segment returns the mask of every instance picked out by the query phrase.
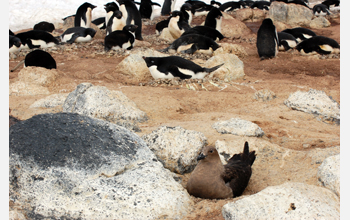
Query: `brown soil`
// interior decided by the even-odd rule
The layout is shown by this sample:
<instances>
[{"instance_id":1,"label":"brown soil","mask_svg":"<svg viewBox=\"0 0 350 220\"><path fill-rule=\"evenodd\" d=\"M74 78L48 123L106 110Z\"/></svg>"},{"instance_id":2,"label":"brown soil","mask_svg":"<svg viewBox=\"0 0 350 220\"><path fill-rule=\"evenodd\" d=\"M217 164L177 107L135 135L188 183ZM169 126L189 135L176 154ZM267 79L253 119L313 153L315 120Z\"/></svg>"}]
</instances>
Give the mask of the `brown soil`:
<instances>
[{"instance_id":1,"label":"brown soil","mask_svg":"<svg viewBox=\"0 0 350 220\"><path fill-rule=\"evenodd\" d=\"M138 135L148 134L162 125L179 126L189 130L195 130L203 133L208 139L208 143L213 143L217 140L228 140L235 139L234 135L220 134L210 126L215 122L236 117L257 123L266 134L262 138L285 148L304 151L316 148L325 148L340 145L340 126L329 122L325 122L313 115L289 109L283 103L291 94L299 90L304 91L311 89L322 90L340 104L340 58L319 55L309 56L300 55L297 51L289 52L279 52L277 58L260 61L257 52L255 41L251 42L243 36L239 39L227 39L225 41L243 45L249 55L241 59L244 64L245 78L236 81L227 83L218 81L216 86L208 82L200 84L196 83L190 83L196 90L190 90L184 85L172 85L143 82L139 82L119 72L116 68L117 64L125 58L125 54L103 54L103 39L94 39L92 43L88 43L82 46L78 44L71 51L59 50L52 54L56 61L61 76L47 88L52 94L72 92L78 84L85 82L106 87L111 90L120 90L149 116L149 121L140 124L141 131ZM34 102L46 96L39 96L9 96L9 105L12 115L20 120L24 120L41 113L62 111L61 107L50 109L30 109L29 106ZM195 211L190 214L187 219L222 219L221 208L225 204L236 199L220 200L206 200L194 198L195 204ZM333 18L331 27L320 29L311 29L317 34L332 38L340 43L340 18ZM254 93L262 89L268 89L274 92L277 97L271 101L263 102L254 99ZM154 25L143 25L143 35L146 42L147 36L154 35L155 31ZM9 69L13 68L25 56L20 56L9 60ZM9 73L10 84L17 80L19 69ZM163 48L167 45L161 45L151 42L151 48ZM256 38L257 24L249 24ZM199 24L203 22L203 16L194 20L193 24ZM253 188L243 195L256 193ZM182 184L186 183L188 175L184 175ZM145 42L137 42L135 48L139 47ZM293 176L293 173L283 173L287 176Z\"/></svg>"}]
</instances>

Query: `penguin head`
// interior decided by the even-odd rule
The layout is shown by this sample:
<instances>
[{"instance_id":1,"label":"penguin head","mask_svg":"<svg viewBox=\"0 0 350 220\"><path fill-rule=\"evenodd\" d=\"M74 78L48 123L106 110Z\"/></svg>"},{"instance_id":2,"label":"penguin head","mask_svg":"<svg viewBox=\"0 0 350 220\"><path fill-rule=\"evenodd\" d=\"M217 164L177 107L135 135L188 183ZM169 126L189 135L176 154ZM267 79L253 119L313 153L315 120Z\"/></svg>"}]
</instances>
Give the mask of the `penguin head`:
<instances>
[{"instance_id":1,"label":"penguin head","mask_svg":"<svg viewBox=\"0 0 350 220\"><path fill-rule=\"evenodd\" d=\"M107 13L111 11L115 11L120 9L119 8L118 5L114 2L110 2L104 5L105 6L104 10L105 9Z\"/></svg>"},{"instance_id":2,"label":"penguin head","mask_svg":"<svg viewBox=\"0 0 350 220\"><path fill-rule=\"evenodd\" d=\"M96 33L96 31L94 29L90 28L86 28L86 34L91 36L92 39L95 35Z\"/></svg>"},{"instance_id":3,"label":"penguin head","mask_svg":"<svg viewBox=\"0 0 350 220\"><path fill-rule=\"evenodd\" d=\"M128 32L134 33L136 30L138 26L136 25L127 25L123 27L123 30L130 31Z\"/></svg>"},{"instance_id":4,"label":"penguin head","mask_svg":"<svg viewBox=\"0 0 350 220\"><path fill-rule=\"evenodd\" d=\"M180 11L173 11L172 13L171 11L171 16L169 17L174 18L178 18L179 21L183 19L183 13Z\"/></svg>"},{"instance_id":5,"label":"penguin head","mask_svg":"<svg viewBox=\"0 0 350 220\"><path fill-rule=\"evenodd\" d=\"M152 66L156 65L158 64L157 60L158 61L156 57L147 57L143 56L142 58L144 59L148 68Z\"/></svg>"},{"instance_id":6,"label":"penguin head","mask_svg":"<svg viewBox=\"0 0 350 220\"><path fill-rule=\"evenodd\" d=\"M79 7L83 8L87 8L86 9L90 8L91 10L97 7L97 6L91 4L91 3L86 2Z\"/></svg>"},{"instance_id":7,"label":"penguin head","mask_svg":"<svg viewBox=\"0 0 350 220\"><path fill-rule=\"evenodd\" d=\"M273 21L269 18L267 18L263 20L262 25L269 25L269 26L273 25Z\"/></svg>"},{"instance_id":8,"label":"penguin head","mask_svg":"<svg viewBox=\"0 0 350 220\"><path fill-rule=\"evenodd\" d=\"M210 12L210 15L218 19L220 19L223 15L219 9L215 7L212 7L209 12L208 14L208 16Z\"/></svg>"},{"instance_id":9,"label":"penguin head","mask_svg":"<svg viewBox=\"0 0 350 220\"><path fill-rule=\"evenodd\" d=\"M192 9L191 4L187 3L186 3L182 5L180 10L183 11L187 11Z\"/></svg>"},{"instance_id":10,"label":"penguin head","mask_svg":"<svg viewBox=\"0 0 350 220\"><path fill-rule=\"evenodd\" d=\"M9 37L10 43L11 43L17 47L20 47L22 43L20 39L19 38L12 35L9 35Z\"/></svg>"}]
</instances>

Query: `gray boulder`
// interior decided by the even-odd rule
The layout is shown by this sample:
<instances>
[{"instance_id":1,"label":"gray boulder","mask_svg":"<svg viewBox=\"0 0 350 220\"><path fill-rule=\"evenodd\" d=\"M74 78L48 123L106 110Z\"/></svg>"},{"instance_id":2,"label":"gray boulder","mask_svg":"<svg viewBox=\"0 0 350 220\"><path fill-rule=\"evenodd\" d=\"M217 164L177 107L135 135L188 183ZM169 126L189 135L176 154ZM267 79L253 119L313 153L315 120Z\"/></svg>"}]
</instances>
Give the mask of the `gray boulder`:
<instances>
[{"instance_id":1,"label":"gray boulder","mask_svg":"<svg viewBox=\"0 0 350 220\"><path fill-rule=\"evenodd\" d=\"M157 219L163 217L174 219L179 219L187 213L192 204L190 197L180 184L175 181L172 174L164 168L140 137L134 133L122 127L105 121L71 113L59 113L38 115L10 127L9 136L9 200L13 204L10 209L10 217L25 216L29 219Z\"/></svg>"},{"instance_id":2,"label":"gray boulder","mask_svg":"<svg viewBox=\"0 0 350 220\"><path fill-rule=\"evenodd\" d=\"M325 17L321 16L313 18L309 25L310 28L322 28L329 27L331 24Z\"/></svg>"},{"instance_id":3,"label":"gray boulder","mask_svg":"<svg viewBox=\"0 0 350 220\"><path fill-rule=\"evenodd\" d=\"M213 128L217 130L217 132L224 134L228 134L227 133L236 135L245 136L249 136L260 137L264 135L264 133L262 129L256 124L252 122L245 120L237 118L231 118L230 120L217 122L212 125Z\"/></svg>"},{"instance_id":4,"label":"gray boulder","mask_svg":"<svg viewBox=\"0 0 350 220\"><path fill-rule=\"evenodd\" d=\"M207 138L200 132L185 129L181 127L175 127L161 126L156 130L149 134L142 136L143 140L147 143L149 147L163 164L165 168L169 169L170 171L182 174L190 172L194 169L197 163L196 159L201 149L205 146L207 142Z\"/></svg>"},{"instance_id":5,"label":"gray boulder","mask_svg":"<svg viewBox=\"0 0 350 220\"><path fill-rule=\"evenodd\" d=\"M223 53L224 54L219 54L212 57L206 61L205 66L205 67L210 68L217 65L224 64L223 66L211 73L210 72L209 78L216 77L226 82L230 82L244 77L245 76L244 69L244 64L235 54Z\"/></svg>"},{"instance_id":6,"label":"gray boulder","mask_svg":"<svg viewBox=\"0 0 350 220\"><path fill-rule=\"evenodd\" d=\"M226 220L231 219L340 219L340 202L338 197L331 191L325 188L301 183L291 182L287 182L281 185L267 187L267 188L255 194L227 204L223 206L222 213Z\"/></svg>"},{"instance_id":7,"label":"gray boulder","mask_svg":"<svg viewBox=\"0 0 350 220\"><path fill-rule=\"evenodd\" d=\"M126 97L122 92L118 91L109 91L106 87L100 86L94 86L90 83L82 83L77 86L76 90L75 90L69 94L63 105L63 112L79 113L79 114L105 120L125 127L132 130L138 131L140 130L137 124L139 122L145 122L148 118L146 113L138 109L135 103Z\"/></svg>"},{"instance_id":8,"label":"gray boulder","mask_svg":"<svg viewBox=\"0 0 350 220\"><path fill-rule=\"evenodd\" d=\"M297 91L289 96L287 100L283 101L285 105L292 109L301 111L319 116L324 120L333 121L340 124L340 107L338 103L330 97L326 95L327 94L323 91L311 89L307 92Z\"/></svg>"},{"instance_id":9,"label":"gray boulder","mask_svg":"<svg viewBox=\"0 0 350 220\"><path fill-rule=\"evenodd\" d=\"M303 26L309 26L310 23L313 17L313 15L312 10L311 10L304 6L296 4L288 4L283 2L275 1L271 3L269 11L269 16L273 21L274 22L276 21L285 23L291 25L294 29L294 27Z\"/></svg>"},{"instance_id":10,"label":"gray boulder","mask_svg":"<svg viewBox=\"0 0 350 220\"><path fill-rule=\"evenodd\" d=\"M57 106L63 105L68 95L67 93L63 93L59 94L54 94L46 97L42 99L38 100L31 105L30 108L53 108Z\"/></svg>"},{"instance_id":11,"label":"gray boulder","mask_svg":"<svg viewBox=\"0 0 350 220\"><path fill-rule=\"evenodd\" d=\"M340 154L329 157L327 158L326 158L318 169L317 175L318 179L323 186L331 190L335 193L340 197Z\"/></svg>"}]
</instances>

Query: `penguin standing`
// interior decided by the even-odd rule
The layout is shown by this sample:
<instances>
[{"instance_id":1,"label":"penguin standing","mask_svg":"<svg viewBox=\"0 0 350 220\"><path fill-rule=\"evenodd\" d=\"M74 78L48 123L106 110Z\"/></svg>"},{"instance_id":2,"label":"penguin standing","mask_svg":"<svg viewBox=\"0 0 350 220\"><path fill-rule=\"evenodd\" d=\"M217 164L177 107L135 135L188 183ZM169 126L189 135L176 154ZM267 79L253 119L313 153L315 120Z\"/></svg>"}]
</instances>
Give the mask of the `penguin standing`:
<instances>
[{"instance_id":1,"label":"penguin standing","mask_svg":"<svg viewBox=\"0 0 350 220\"><path fill-rule=\"evenodd\" d=\"M299 43L296 47L296 49L300 52L304 54L317 52L318 53L322 55L327 54L336 53L334 54L339 54L340 52L340 45L333 39L327 37L321 36L314 36Z\"/></svg>"},{"instance_id":2,"label":"penguin standing","mask_svg":"<svg viewBox=\"0 0 350 220\"><path fill-rule=\"evenodd\" d=\"M211 68L204 68L198 65L191 61L178 56L158 57L143 57L144 61L145 59L146 64L149 69L151 74L154 79L163 78L170 79L176 77L180 77L180 79L203 79L207 74L213 72L225 64L221 64Z\"/></svg>"},{"instance_id":3,"label":"penguin standing","mask_svg":"<svg viewBox=\"0 0 350 220\"><path fill-rule=\"evenodd\" d=\"M164 1L161 11L161 15L164 16L170 15L171 9L171 7L173 0L164 0Z\"/></svg>"},{"instance_id":4,"label":"penguin standing","mask_svg":"<svg viewBox=\"0 0 350 220\"><path fill-rule=\"evenodd\" d=\"M118 30L123 30L124 26L126 26L126 21L124 17L123 16L122 12L118 10L114 11L107 24L106 31L106 35L108 35L112 32Z\"/></svg>"},{"instance_id":5,"label":"penguin standing","mask_svg":"<svg viewBox=\"0 0 350 220\"><path fill-rule=\"evenodd\" d=\"M70 43L71 44L75 42L88 42L92 40L96 33L96 31L95 30L91 28L77 27L71 27L73 28L68 28L60 37L62 42Z\"/></svg>"},{"instance_id":6,"label":"penguin standing","mask_svg":"<svg viewBox=\"0 0 350 220\"><path fill-rule=\"evenodd\" d=\"M112 49L116 50L121 49L125 49L130 50L133 48L135 41L135 32L137 29L137 25L127 25L122 29L124 30L120 30L114 31L105 37L104 46L105 46L105 50L106 52Z\"/></svg>"},{"instance_id":7,"label":"penguin standing","mask_svg":"<svg viewBox=\"0 0 350 220\"><path fill-rule=\"evenodd\" d=\"M191 24L192 20L193 17L191 4L187 3L186 3L182 5L180 9L180 10L183 14L184 15L184 19L186 20L188 24Z\"/></svg>"},{"instance_id":8,"label":"penguin standing","mask_svg":"<svg viewBox=\"0 0 350 220\"><path fill-rule=\"evenodd\" d=\"M117 1L119 4L120 11L122 12L123 16L126 20L126 25L137 25L137 29L135 33L135 38L138 40L143 40L142 35L142 22L140 13L135 4L132 0L117 0Z\"/></svg>"},{"instance_id":9,"label":"penguin standing","mask_svg":"<svg viewBox=\"0 0 350 220\"><path fill-rule=\"evenodd\" d=\"M96 6L93 5L87 2L86 2L80 6L79 7L76 12L74 23L74 26L77 27L81 27L90 28L92 19L92 11Z\"/></svg>"},{"instance_id":10,"label":"penguin standing","mask_svg":"<svg viewBox=\"0 0 350 220\"><path fill-rule=\"evenodd\" d=\"M22 43L21 48L30 48L28 49L37 48L46 48L54 46L59 44L59 43L58 39L54 37L49 33L45 31L39 30L30 30L32 31L23 32L16 35L21 41Z\"/></svg>"},{"instance_id":11,"label":"penguin standing","mask_svg":"<svg viewBox=\"0 0 350 220\"><path fill-rule=\"evenodd\" d=\"M265 18L267 19L264 19L257 33L257 42L256 44L259 56L261 60L269 58L272 58L276 56L278 52L278 37L277 33L276 28L270 18Z\"/></svg>"},{"instance_id":12,"label":"penguin standing","mask_svg":"<svg viewBox=\"0 0 350 220\"><path fill-rule=\"evenodd\" d=\"M105 20L105 24L106 28L110 18L111 18L114 12L115 11L119 10L119 6L114 2L110 2L106 4L105 3L104 8L106 12ZM125 21L125 18L124 19Z\"/></svg>"},{"instance_id":13,"label":"penguin standing","mask_svg":"<svg viewBox=\"0 0 350 220\"><path fill-rule=\"evenodd\" d=\"M231 11L245 7L245 3L242 1L237 2L233 1L228 1L230 2L223 3L223 4L219 6L220 11L226 12Z\"/></svg>"},{"instance_id":14,"label":"penguin standing","mask_svg":"<svg viewBox=\"0 0 350 220\"><path fill-rule=\"evenodd\" d=\"M139 10L141 17L141 18L145 18L148 19L153 20L154 16L154 6L158 6L161 7L161 5L159 3L153 2L150 0L141 0L141 3L139 3L140 5Z\"/></svg>"},{"instance_id":15,"label":"penguin standing","mask_svg":"<svg viewBox=\"0 0 350 220\"><path fill-rule=\"evenodd\" d=\"M183 33L191 28L189 24L185 21L183 14L181 11L173 11L170 18L168 26L170 34L176 39L180 37Z\"/></svg>"},{"instance_id":16,"label":"penguin standing","mask_svg":"<svg viewBox=\"0 0 350 220\"><path fill-rule=\"evenodd\" d=\"M213 28L221 32L221 28L222 18L223 16L221 12L218 8L214 7L209 11L209 13L207 15L204 26L208 26Z\"/></svg>"},{"instance_id":17,"label":"penguin standing","mask_svg":"<svg viewBox=\"0 0 350 220\"><path fill-rule=\"evenodd\" d=\"M52 56L47 52L37 49L38 50L34 50L27 54L24 61L24 67L32 66L41 67L48 69L56 69L56 62Z\"/></svg>"}]
</instances>

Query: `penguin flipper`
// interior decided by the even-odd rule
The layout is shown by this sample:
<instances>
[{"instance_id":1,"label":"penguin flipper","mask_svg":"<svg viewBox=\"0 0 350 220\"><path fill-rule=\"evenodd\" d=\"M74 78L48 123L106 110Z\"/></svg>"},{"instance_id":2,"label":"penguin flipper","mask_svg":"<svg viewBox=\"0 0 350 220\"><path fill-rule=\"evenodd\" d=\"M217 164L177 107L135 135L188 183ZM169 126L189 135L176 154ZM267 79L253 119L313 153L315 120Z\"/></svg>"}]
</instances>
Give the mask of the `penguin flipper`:
<instances>
[{"instance_id":1,"label":"penguin flipper","mask_svg":"<svg viewBox=\"0 0 350 220\"><path fill-rule=\"evenodd\" d=\"M74 43L74 42L80 35L78 33L74 33L71 38L71 39L66 42L70 44Z\"/></svg>"},{"instance_id":2,"label":"penguin flipper","mask_svg":"<svg viewBox=\"0 0 350 220\"><path fill-rule=\"evenodd\" d=\"M161 7L161 5L159 3L153 2L152 1L151 5L155 5Z\"/></svg>"},{"instance_id":3,"label":"penguin flipper","mask_svg":"<svg viewBox=\"0 0 350 220\"><path fill-rule=\"evenodd\" d=\"M29 38L26 40L27 46L28 44L29 49L38 48L40 48L40 45L33 45L31 40Z\"/></svg>"},{"instance_id":4,"label":"penguin flipper","mask_svg":"<svg viewBox=\"0 0 350 220\"><path fill-rule=\"evenodd\" d=\"M199 49L196 43L192 45L191 48L190 48L186 50L181 51L181 53L193 54Z\"/></svg>"},{"instance_id":5,"label":"penguin flipper","mask_svg":"<svg viewBox=\"0 0 350 220\"><path fill-rule=\"evenodd\" d=\"M180 77L180 79L188 79L193 77L190 75L183 74L183 73L179 71L178 67L174 65L171 65L169 68L169 72L175 77Z\"/></svg>"}]
</instances>

